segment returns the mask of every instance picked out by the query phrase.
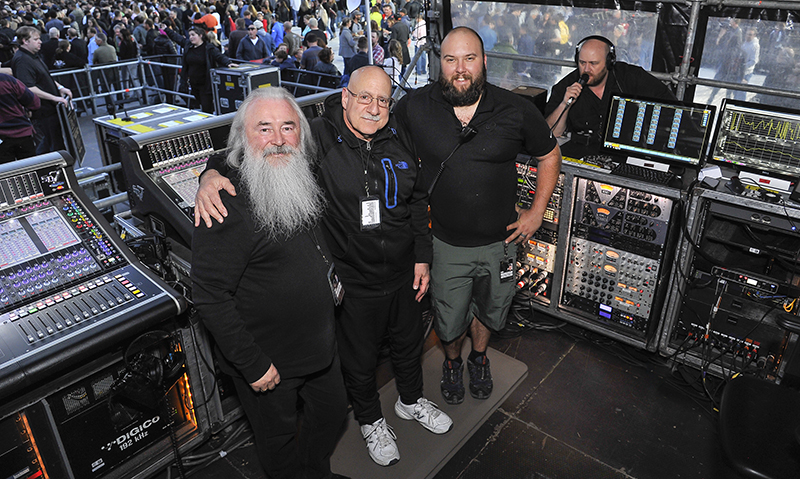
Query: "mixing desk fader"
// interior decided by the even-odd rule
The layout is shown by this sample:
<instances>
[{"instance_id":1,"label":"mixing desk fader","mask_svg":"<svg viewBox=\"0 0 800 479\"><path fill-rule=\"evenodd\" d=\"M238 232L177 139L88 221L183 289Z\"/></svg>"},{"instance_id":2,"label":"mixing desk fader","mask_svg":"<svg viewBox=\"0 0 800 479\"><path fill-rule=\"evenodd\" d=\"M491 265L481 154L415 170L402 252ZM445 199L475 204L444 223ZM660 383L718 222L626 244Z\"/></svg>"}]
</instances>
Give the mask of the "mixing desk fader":
<instances>
[{"instance_id":1,"label":"mixing desk fader","mask_svg":"<svg viewBox=\"0 0 800 479\"><path fill-rule=\"evenodd\" d=\"M43 379L153 324L176 315L185 308L184 300L147 271L121 242L80 188L71 168L72 159L61 151L0 166L0 398Z\"/></svg>"}]
</instances>

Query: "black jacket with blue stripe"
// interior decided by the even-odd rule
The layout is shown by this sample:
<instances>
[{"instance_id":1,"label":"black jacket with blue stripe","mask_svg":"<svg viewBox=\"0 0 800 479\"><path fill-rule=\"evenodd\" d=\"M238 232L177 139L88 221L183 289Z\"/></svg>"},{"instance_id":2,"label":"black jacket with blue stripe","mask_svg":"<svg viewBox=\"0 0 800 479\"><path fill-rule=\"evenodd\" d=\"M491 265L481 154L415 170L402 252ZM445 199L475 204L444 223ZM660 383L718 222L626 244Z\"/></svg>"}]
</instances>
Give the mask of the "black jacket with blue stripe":
<instances>
[{"instance_id":1,"label":"black jacket with blue stripe","mask_svg":"<svg viewBox=\"0 0 800 479\"><path fill-rule=\"evenodd\" d=\"M358 139L345 124L340 102L329 102L324 115L313 120L311 126L318 149L318 178L328 201L322 229L336 262L337 270L346 290L346 295L364 297L386 295L410 284L413 279L414 263L431 263L432 251L426 196L416 192L414 187L418 174L418 163L402 142L394 118L368 142ZM379 200L381 222L377 228L361 230L361 201L369 195Z\"/></svg>"}]
</instances>

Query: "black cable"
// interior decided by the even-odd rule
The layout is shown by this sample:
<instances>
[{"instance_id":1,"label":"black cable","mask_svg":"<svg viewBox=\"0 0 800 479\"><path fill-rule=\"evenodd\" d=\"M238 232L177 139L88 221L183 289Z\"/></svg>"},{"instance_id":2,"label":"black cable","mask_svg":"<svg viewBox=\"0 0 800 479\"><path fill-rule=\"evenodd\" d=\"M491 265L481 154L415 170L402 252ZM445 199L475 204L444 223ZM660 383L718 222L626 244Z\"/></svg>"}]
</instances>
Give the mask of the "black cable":
<instances>
[{"instance_id":1,"label":"black cable","mask_svg":"<svg viewBox=\"0 0 800 479\"><path fill-rule=\"evenodd\" d=\"M777 306L773 306L767 310L756 325L748 332L744 335L743 340L743 341L750 337L755 330L759 328L762 324L768 315L777 308Z\"/></svg>"},{"instance_id":2,"label":"black cable","mask_svg":"<svg viewBox=\"0 0 800 479\"><path fill-rule=\"evenodd\" d=\"M185 479L186 477L186 472L184 468L179 448L177 437L175 430L174 411L169 405L167 399L167 391L164 390L161 401L164 413L168 420L168 428L170 440L175 458L175 462L180 478ZM164 389L162 385L162 390Z\"/></svg>"}]
</instances>

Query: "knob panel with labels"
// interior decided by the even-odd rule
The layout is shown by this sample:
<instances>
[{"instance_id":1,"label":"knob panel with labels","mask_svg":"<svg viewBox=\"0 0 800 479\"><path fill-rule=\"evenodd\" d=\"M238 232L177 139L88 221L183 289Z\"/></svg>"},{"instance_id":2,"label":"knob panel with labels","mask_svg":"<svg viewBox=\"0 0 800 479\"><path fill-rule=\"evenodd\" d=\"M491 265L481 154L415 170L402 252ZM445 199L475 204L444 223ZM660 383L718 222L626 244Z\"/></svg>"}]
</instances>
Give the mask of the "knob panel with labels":
<instances>
[{"instance_id":1,"label":"knob panel with labels","mask_svg":"<svg viewBox=\"0 0 800 479\"><path fill-rule=\"evenodd\" d=\"M638 337L643 337L652 331L652 324L657 314L658 286L663 275L665 252L674 202L670 198L634 188L620 186L583 178L576 178L573 221L570 227L570 237L559 307L577 313L586 318Z\"/></svg>"}]
</instances>

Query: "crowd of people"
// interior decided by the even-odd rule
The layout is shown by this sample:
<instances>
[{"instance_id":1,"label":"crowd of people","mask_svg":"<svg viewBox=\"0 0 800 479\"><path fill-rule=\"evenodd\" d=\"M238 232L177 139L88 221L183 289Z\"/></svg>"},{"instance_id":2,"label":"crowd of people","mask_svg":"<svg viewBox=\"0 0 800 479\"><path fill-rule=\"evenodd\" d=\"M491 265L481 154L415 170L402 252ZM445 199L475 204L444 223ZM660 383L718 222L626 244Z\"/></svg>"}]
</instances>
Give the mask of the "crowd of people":
<instances>
[{"instance_id":1,"label":"crowd of people","mask_svg":"<svg viewBox=\"0 0 800 479\"><path fill-rule=\"evenodd\" d=\"M418 2L375 5L368 12L347 12L333 1L302 3L296 12L283 0L253 5L242 4L118 5L46 4L29 12L23 4L9 8L0 25L14 31L10 64L15 77L0 75L3 99L21 106L5 109L1 124L18 135L34 135L23 120L25 109L33 110L33 131L51 134L58 122L53 110L73 96L71 90L53 80L48 67L84 59L98 65L115 62L124 54L158 54L169 46L182 51L182 81L203 109L210 108L210 68L259 59L332 74L331 35L337 35L347 83L311 124L286 89L259 88L248 96L233 118L226 155L211 158L201 178L196 203L192 269L194 306L215 340L221 370L232 376L240 401L254 431L260 461L271 478L333 478L329 461L350 401L370 458L381 467L400 461L398 439L382 411L375 372L383 339L388 338L398 394L393 413L435 434L447 434L456 424L423 388L421 357L423 335L420 303L429 292L434 326L445 353L437 396L452 407L464 402L467 390L475 400L485 400L494 393L488 338L504 327L514 293L517 247L538 231L559 175L562 151L555 137L571 131L573 143L596 144L612 94L623 93L675 100L672 91L641 67L630 63L613 39L595 35L576 40L563 16L550 15L533 25L489 12L470 17L474 27L457 26L441 41L439 79L406 95L393 108L392 89L410 63L409 44L426 38ZM488 81L486 50L515 52L511 41L523 42L514 29L542 37L575 60L575 69L555 84L543 115L533 104ZM516 210L516 158L521 152L537 159L536 194L530 209ZM506 59L507 75L535 73ZM744 46L743 76L755 68ZM37 148L59 149L47 138ZM369 21L373 37L367 38L362 21ZM73 42L60 43L63 30ZM218 39L229 40L224 52Z\"/></svg>"},{"instance_id":2,"label":"crowd of people","mask_svg":"<svg viewBox=\"0 0 800 479\"><path fill-rule=\"evenodd\" d=\"M0 9L0 59L5 73L19 78L16 58L41 56L42 66L26 85L53 96L49 98L40 95L40 111L33 110L33 105L14 103L15 111L24 112L26 107L31 108L34 128L24 130L35 144L35 152L58 150L64 146L54 112L54 98L86 91L91 81L96 92L105 93L105 104L112 114L122 96L115 92L144 82L169 91L191 92L191 107L214 112L210 70L243 62L267 63L280 68L302 69L342 78L344 85L356 67L370 63L364 54L368 49L362 10L348 11L345 0L301 0L295 9L288 0L225 1L129 2L86 1L21 1L5 1ZM418 48L425 43L425 25L419 0L402 1L398 4L375 5L371 10L384 12L372 21L374 59L380 58L391 78L398 83L410 60L407 47L411 39ZM110 68L63 77L62 84L55 81L49 73L54 71L104 65L135 59L141 56L159 56L160 62L176 64L176 68L154 65L143 74L135 65L120 69ZM340 41L339 55L344 59L345 70L341 73L334 64L335 54L328 45L337 31ZM9 161L29 156L30 146L26 141L26 147L9 157ZM22 133L13 127L0 137ZM27 37L36 38L26 48L21 45ZM416 73L424 74L425 66L419 66ZM173 95L167 93L167 101L172 103Z\"/></svg>"},{"instance_id":3,"label":"crowd of people","mask_svg":"<svg viewBox=\"0 0 800 479\"><path fill-rule=\"evenodd\" d=\"M347 63L358 51L357 40L364 35L365 26L361 10L349 12L344 1L324 0L302 0L297 10L292 9L287 0L269 0L244 3L240 0L236 3L185 1L171 3L103 2L57 2L7 4L0 12L0 62L9 62L18 44L14 41L18 27L29 26L39 30L43 43L41 53L48 69L73 68L98 64L93 55L103 41L115 49L118 60L130 60L139 56L174 55L186 44L188 49L197 44L187 41L193 27L204 42L218 50L228 58L218 60L266 62L281 68L300 68L334 75L349 74ZM377 21L372 21L371 30L379 33L377 46L389 52L392 39L401 42L400 73L409 64L408 43L413 35L414 46L421 47L425 41L425 25L419 0L408 3L377 5L372 10L382 11ZM345 71L340 73L333 64L334 53L327 46L337 31L341 41L338 54L344 58ZM293 33L292 28L300 29L301 34ZM109 58L103 54L100 63ZM425 72L424 67L419 67L418 73ZM220 61L215 61L212 66L219 66Z\"/></svg>"}]
</instances>

